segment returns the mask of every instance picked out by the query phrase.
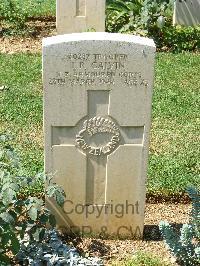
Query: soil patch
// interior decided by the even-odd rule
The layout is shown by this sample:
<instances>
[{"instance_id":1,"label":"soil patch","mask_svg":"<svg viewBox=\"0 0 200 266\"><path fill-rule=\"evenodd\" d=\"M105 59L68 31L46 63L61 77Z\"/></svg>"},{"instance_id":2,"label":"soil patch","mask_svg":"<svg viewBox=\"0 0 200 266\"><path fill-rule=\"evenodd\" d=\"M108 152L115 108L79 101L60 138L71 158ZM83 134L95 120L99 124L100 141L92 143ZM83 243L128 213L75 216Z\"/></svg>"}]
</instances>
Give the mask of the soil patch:
<instances>
[{"instance_id":1,"label":"soil patch","mask_svg":"<svg viewBox=\"0 0 200 266\"><path fill-rule=\"evenodd\" d=\"M29 21L27 24L27 31L24 32L23 35L15 36L4 36L5 32L9 30L10 29L0 29L0 53L5 53L10 54L23 52L36 53L40 53L42 50L42 39L45 37L49 37L55 35L56 35L56 25L55 21L51 21L54 19L50 20L43 20L45 21L35 20Z\"/></svg>"}]
</instances>

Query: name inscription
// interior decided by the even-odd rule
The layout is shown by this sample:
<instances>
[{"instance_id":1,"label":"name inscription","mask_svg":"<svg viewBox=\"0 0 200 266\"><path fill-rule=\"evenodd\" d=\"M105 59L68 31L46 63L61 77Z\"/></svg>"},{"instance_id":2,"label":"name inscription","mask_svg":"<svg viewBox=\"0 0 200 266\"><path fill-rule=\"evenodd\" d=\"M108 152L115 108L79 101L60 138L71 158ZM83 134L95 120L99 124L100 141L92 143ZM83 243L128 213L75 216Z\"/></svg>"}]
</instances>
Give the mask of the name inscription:
<instances>
[{"instance_id":1,"label":"name inscription","mask_svg":"<svg viewBox=\"0 0 200 266\"><path fill-rule=\"evenodd\" d=\"M124 54L90 54L79 53L75 54L69 54L65 55L62 59L65 63L66 67L65 71L61 72L56 72L55 76L49 79L49 85L56 85L63 86L68 83L71 86L79 85L80 86L91 86L104 84L111 85L115 85L119 79L123 82L122 83L128 86L141 86L148 87L148 81L142 76L141 72L135 72L127 71L126 68L128 61L128 55Z\"/></svg>"}]
</instances>

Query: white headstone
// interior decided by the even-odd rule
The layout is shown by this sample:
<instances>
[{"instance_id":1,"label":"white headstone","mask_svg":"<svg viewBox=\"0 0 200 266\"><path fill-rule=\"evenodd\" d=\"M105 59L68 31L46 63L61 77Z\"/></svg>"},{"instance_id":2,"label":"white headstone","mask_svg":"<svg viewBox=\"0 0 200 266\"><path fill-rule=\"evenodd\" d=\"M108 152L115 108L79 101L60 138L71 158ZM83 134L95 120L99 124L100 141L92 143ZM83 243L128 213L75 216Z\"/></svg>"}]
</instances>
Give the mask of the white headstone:
<instances>
[{"instance_id":1,"label":"white headstone","mask_svg":"<svg viewBox=\"0 0 200 266\"><path fill-rule=\"evenodd\" d=\"M102 32L105 31L105 0L57 0L56 13L56 25L58 34L75 33L90 31Z\"/></svg>"},{"instance_id":2,"label":"white headstone","mask_svg":"<svg viewBox=\"0 0 200 266\"><path fill-rule=\"evenodd\" d=\"M98 233L102 231L119 236L141 236L144 224L145 192L149 136L151 116L152 93L154 72L155 45L151 39L127 35L103 33L83 33L79 34L71 34L43 39L43 66L44 100L45 157L45 172L54 174L54 181L64 188L67 196L64 211L56 206L52 200L47 203L56 216L58 225L82 230L86 228L91 233Z\"/></svg>"},{"instance_id":3,"label":"white headstone","mask_svg":"<svg viewBox=\"0 0 200 266\"><path fill-rule=\"evenodd\" d=\"M179 24L180 25L192 26L199 25L200 23L200 0L176 0L175 2L174 15L173 20L173 24L175 25Z\"/></svg>"}]
</instances>

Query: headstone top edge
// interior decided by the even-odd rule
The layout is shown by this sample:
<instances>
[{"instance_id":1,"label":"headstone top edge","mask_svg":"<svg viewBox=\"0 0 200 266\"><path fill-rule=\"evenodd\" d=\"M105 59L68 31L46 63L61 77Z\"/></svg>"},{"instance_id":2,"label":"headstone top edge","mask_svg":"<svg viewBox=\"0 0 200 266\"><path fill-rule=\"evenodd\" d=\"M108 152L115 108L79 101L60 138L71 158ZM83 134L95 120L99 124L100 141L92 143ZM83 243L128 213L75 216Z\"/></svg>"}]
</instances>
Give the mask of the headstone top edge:
<instances>
[{"instance_id":1,"label":"headstone top edge","mask_svg":"<svg viewBox=\"0 0 200 266\"><path fill-rule=\"evenodd\" d=\"M86 32L82 33L76 33L60 35L44 38L42 42L43 47L45 47L61 43L75 42L82 41L113 41L134 43L137 44L151 47L155 49L156 49L155 43L154 43L153 39L148 38L146 37L142 37L134 35L124 34L115 33L97 32Z\"/></svg>"}]
</instances>

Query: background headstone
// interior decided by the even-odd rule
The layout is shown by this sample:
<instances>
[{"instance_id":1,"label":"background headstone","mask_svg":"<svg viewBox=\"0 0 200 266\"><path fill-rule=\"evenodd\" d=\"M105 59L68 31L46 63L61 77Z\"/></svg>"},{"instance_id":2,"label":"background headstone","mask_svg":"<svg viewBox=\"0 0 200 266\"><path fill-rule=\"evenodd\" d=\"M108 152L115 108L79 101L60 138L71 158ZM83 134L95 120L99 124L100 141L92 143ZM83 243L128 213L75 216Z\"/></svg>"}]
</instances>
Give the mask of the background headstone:
<instances>
[{"instance_id":1,"label":"background headstone","mask_svg":"<svg viewBox=\"0 0 200 266\"><path fill-rule=\"evenodd\" d=\"M102 32L105 31L105 0L57 0L56 9L56 25L58 34L75 33L90 31Z\"/></svg>"},{"instance_id":2,"label":"background headstone","mask_svg":"<svg viewBox=\"0 0 200 266\"><path fill-rule=\"evenodd\" d=\"M199 25L200 23L200 0L176 0L175 3L174 13L173 20L173 24L175 25L179 24L180 25L192 26Z\"/></svg>"},{"instance_id":3,"label":"background headstone","mask_svg":"<svg viewBox=\"0 0 200 266\"><path fill-rule=\"evenodd\" d=\"M128 35L101 33L84 33L80 34L71 34L43 39L43 66L44 100L45 157L45 172L54 174L54 181L64 188L67 196L64 211L56 206L53 201L49 201L48 205L56 216L58 225L64 227L68 226L82 230L86 227L90 233L97 233L102 231L110 234L135 236L140 237L143 231L145 199L145 189L151 110L154 66L155 46L151 39Z\"/></svg>"}]
</instances>

